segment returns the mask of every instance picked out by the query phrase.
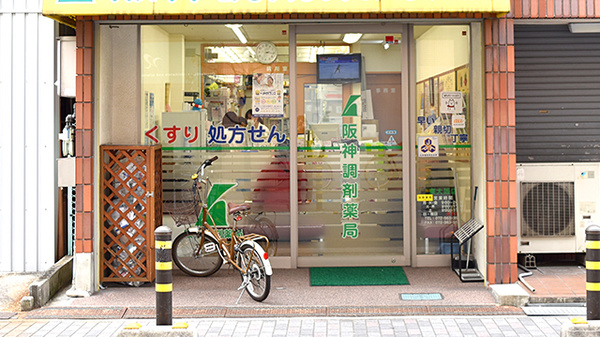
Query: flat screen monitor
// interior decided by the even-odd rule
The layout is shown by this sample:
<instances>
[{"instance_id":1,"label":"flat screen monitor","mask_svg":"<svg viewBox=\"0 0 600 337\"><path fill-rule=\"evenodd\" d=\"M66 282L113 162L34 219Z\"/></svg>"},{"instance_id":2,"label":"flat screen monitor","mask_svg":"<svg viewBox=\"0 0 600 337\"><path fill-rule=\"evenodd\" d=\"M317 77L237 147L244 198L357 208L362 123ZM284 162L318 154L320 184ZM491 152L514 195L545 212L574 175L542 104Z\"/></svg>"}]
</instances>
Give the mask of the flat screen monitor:
<instances>
[{"instance_id":1,"label":"flat screen monitor","mask_svg":"<svg viewBox=\"0 0 600 337\"><path fill-rule=\"evenodd\" d=\"M317 56L317 83L322 84L328 83L332 84L347 83L354 83L361 82L362 64L362 58L361 54L321 54Z\"/></svg>"}]
</instances>

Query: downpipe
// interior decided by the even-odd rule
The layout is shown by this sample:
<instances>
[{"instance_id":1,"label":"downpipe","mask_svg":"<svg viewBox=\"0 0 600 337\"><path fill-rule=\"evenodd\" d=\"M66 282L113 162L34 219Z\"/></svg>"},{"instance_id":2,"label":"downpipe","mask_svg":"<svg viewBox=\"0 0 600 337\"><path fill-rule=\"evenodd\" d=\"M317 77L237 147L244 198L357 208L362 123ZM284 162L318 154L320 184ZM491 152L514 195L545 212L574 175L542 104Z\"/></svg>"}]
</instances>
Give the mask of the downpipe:
<instances>
[{"instance_id":1,"label":"downpipe","mask_svg":"<svg viewBox=\"0 0 600 337\"><path fill-rule=\"evenodd\" d=\"M519 281L524 285L533 293L535 292L535 289L524 280L524 277L527 277L533 275L533 273L522 265L520 264L517 266L525 272L518 275L518 277Z\"/></svg>"}]
</instances>

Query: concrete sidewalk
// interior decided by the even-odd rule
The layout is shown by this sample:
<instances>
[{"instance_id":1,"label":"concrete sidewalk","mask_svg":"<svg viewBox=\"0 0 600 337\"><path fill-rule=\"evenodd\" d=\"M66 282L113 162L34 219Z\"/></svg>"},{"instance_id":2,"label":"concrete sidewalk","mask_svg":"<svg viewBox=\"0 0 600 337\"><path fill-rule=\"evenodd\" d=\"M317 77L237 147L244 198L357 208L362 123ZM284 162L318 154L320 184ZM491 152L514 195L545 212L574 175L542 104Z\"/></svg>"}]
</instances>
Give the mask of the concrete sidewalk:
<instances>
[{"instance_id":1,"label":"concrete sidewalk","mask_svg":"<svg viewBox=\"0 0 600 337\"><path fill-rule=\"evenodd\" d=\"M523 315L521 308L496 305L495 299L483 283L463 283L450 268L408 268L404 268L410 285L385 286L315 287L310 285L309 268L275 270L272 280L271 293L264 302L255 302L245 292L241 297L240 302L236 304L240 292L236 290L241 282L239 274L226 268L207 278L190 277L177 270L173 271L173 316L183 318L212 317L256 317L331 316L432 315ZM154 318L155 290L151 283L138 288L111 282L105 288L86 298L69 298L64 290L44 307L28 312L19 313L19 318L44 319L60 318ZM422 295L429 300L402 299L406 295Z\"/></svg>"},{"instance_id":2,"label":"concrete sidewalk","mask_svg":"<svg viewBox=\"0 0 600 337\"><path fill-rule=\"evenodd\" d=\"M482 283L462 283L450 268L416 268L404 267L410 285L380 286L323 287L310 286L309 268L275 270L270 296L263 302L254 302L245 292L238 303L239 274L225 268L209 278L194 278L175 270L173 274L173 323L184 322L189 324L188 331L200 336L471 336L559 336L562 325L569 322L570 316L526 316L520 307L497 305L491 291ZM110 283L90 297L76 298L66 297L66 288L44 307L27 312L17 312L0 320L0 336L115 336L131 323L139 323L147 329L155 326L155 293L153 284L134 287L116 283ZM417 300L404 299L408 295L424 295L428 300Z\"/></svg>"},{"instance_id":3,"label":"concrete sidewalk","mask_svg":"<svg viewBox=\"0 0 600 337\"><path fill-rule=\"evenodd\" d=\"M330 318L326 317L314 318L310 317L288 318L273 317L269 318L231 318L174 320L174 323L183 322L189 324L186 330L190 335L205 336L241 336L289 336L293 337L324 336L371 336L375 337L394 336L422 336L426 337L445 336L542 336L550 337L560 336L561 326L569 321L568 317L556 317L496 316L492 317L470 316L465 317L449 316L437 317L424 316L420 317L378 317ZM154 320L64 320L0 320L0 336L108 336L115 336L124 331L124 327L132 323L140 323L143 329L156 329Z\"/></svg>"}]
</instances>

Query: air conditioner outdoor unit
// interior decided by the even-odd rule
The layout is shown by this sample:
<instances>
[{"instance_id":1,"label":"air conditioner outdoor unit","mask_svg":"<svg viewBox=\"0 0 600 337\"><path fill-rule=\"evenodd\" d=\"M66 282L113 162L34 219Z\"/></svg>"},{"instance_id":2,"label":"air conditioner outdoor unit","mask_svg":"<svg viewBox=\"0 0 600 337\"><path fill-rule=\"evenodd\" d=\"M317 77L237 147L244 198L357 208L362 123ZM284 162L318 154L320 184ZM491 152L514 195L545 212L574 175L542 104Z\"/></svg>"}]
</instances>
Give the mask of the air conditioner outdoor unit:
<instances>
[{"instance_id":1,"label":"air conditioner outdoor unit","mask_svg":"<svg viewBox=\"0 0 600 337\"><path fill-rule=\"evenodd\" d=\"M518 253L568 253L585 252L585 228L591 224L600 224L598 210L600 203L600 165L583 163L538 163L534 164L517 164L517 192L518 198L517 213Z\"/></svg>"}]
</instances>

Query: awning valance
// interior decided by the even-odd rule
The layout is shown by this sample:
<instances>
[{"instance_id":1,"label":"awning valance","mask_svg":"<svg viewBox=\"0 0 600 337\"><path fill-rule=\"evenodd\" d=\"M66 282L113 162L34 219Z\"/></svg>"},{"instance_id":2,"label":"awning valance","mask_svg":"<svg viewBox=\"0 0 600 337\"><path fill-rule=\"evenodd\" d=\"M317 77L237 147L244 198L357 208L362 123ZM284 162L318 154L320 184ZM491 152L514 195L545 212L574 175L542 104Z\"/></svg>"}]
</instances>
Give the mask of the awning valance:
<instances>
[{"instance_id":1,"label":"awning valance","mask_svg":"<svg viewBox=\"0 0 600 337\"><path fill-rule=\"evenodd\" d=\"M169 15L220 14L269 14L292 13L433 13L470 13L475 12L504 14L510 12L510 0L43 0L43 14L52 17L61 17L83 15Z\"/></svg>"}]
</instances>

